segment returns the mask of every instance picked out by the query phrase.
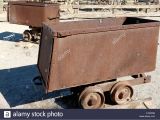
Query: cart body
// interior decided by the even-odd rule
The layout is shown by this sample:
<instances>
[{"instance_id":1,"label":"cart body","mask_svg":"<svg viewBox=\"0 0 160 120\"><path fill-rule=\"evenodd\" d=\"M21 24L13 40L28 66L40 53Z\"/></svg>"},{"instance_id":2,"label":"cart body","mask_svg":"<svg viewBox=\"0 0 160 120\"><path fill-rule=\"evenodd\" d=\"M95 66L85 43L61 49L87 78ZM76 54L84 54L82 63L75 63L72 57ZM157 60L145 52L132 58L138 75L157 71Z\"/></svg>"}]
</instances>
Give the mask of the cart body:
<instances>
[{"instance_id":1,"label":"cart body","mask_svg":"<svg viewBox=\"0 0 160 120\"><path fill-rule=\"evenodd\" d=\"M42 26L42 22L52 21L54 23L59 21L59 5L54 3L42 3L38 2L24 1L11 1L9 2L8 15L8 21L11 23L16 24L25 25L33 27L40 27Z\"/></svg>"},{"instance_id":2,"label":"cart body","mask_svg":"<svg viewBox=\"0 0 160 120\"><path fill-rule=\"evenodd\" d=\"M159 28L160 23L156 21L144 19L136 18L106 18L108 19L96 20L91 20L71 22L65 22L56 24L56 25L48 22L43 24L43 28L42 37L40 43L38 63L38 67L46 86L46 90L49 92L66 88L68 88L106 81L120 77L134 75L151 71L155 69L156 62L156 58L158 42Z\"/></svg>"}]
</instances>

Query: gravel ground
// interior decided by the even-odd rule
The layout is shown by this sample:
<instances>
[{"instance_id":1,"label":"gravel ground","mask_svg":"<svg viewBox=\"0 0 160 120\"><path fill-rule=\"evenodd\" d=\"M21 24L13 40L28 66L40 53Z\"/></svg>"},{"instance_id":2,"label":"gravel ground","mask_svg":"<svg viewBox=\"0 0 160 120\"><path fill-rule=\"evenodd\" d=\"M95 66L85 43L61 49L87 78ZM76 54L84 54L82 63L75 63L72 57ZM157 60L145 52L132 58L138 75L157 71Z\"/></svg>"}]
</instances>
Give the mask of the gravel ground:
<instances>
[{"instance_id":1,"label":"gravel ground","mask_svg":"<svg viewBox=\"0 0 160 120\"><path fill-rule=\"evenodd\" d=\"M26 26L10 24L6 22L0 22L0 91L3 95L7 101L12 107L23 104L32 102L54 96L53 94L51 95L46 96L42 87L40 86L35 86L32 81L32 80L35 76L39 75L36 65L37 61L38 51L39 46L37 44L24 42L20 41L22 38L22 34L25 29L29 28ZM157 108L160 108L160 55L160 46L157 47L159 47L158 52L157 63L157 67L155 71L151 73L152 77L152 81L150 84L138 86L134 87L135 89L134 99L146 98L147 97L152 97ZM155 19L160 20L160 17ZM57 102L57 104L63 104L58 102ZM2 14L1 16L0 14L0 20L1 18Z\"/></svg>"}]
</instances>

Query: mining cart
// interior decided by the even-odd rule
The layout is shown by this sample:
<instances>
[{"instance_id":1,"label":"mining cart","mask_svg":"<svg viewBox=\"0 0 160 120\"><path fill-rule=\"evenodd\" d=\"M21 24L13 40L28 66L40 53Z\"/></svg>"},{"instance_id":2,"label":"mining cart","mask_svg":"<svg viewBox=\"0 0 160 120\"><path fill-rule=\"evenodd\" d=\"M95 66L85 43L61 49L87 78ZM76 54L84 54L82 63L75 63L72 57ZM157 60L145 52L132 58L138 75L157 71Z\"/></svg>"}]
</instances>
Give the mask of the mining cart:
<instances>
[{"instance_id":1,"label":"mining cart","mask_svg":"<svg viewBox=\"0 0 160 120\"><path fill-rule=\"evenodd\" d=\"M10 1L8 7L8 21L11 23L16 24L25 25L29 26L30 30L25 30L23 34L23 36L24 40L29 41L37 41L39 40L41 35L41 31L42 23L45 22L49 21L53 23L55 23L59 22L59 5L54 3L45 3L41 2L23 1Z\"/></svg>"},{"instance_id":2,"label":"mining cart","mask_svg":"<svg viewBox=\"0 0 160 120\"><path fill-rule=\"evenodd\" d=\"M133 86L147 83L151 81L151 76L144 74L146 73L155 70L158 41L159 29L160 22L152 20L130 17L124 17L120 18L111 18L95 20L76 21L68 22L60 22L56 24L49 22L45 22L43 25L42 36L40 42L39 54L38 61L38 66L47 93L48 92L53 92L59 90L64 90L69 88L79 96L78 100L81 107L87 109L93 109L102 108L105 102L106 94L104 93L109 92L111 101L116 104L125 104L131 100L134 93ZM126 76L130 76L129 80L123 80L119 81L118 78Z\"/></svg>"}]
</instances>

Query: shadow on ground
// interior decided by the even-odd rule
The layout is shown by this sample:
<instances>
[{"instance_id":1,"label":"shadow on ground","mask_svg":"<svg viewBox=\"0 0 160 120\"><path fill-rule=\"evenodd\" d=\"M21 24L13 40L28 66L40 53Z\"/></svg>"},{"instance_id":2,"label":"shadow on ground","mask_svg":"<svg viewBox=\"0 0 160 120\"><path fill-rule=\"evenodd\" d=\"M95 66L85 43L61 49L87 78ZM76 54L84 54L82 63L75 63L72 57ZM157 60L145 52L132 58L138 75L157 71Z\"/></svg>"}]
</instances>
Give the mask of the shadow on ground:
<instances>
[{"instance_id":1,"label":"shadow on ground","mask_svg":"<svg viewBox=\"0 0 160 120\"><path fill-rule=\"evenodd\" d=\"M74 96L67 96L70 93L65 92L67 91L65 90L57 91L46 94L43 86L41 85L35 85L33 81L33 77L34 78L37 76L39 76L39 71L38 73L37 65L28 65L30 66L25 66L16 68L6 69L0 70L0 91L3 95L6 100L10 106L10 107L14 107L20 105L27 104L29 103L47 99L52 98L57 98L55 99L55 103L56 103L63 108L74 108L73 102L75 97ZM67 97L59 98L56 97L60 96L64 96L66 95ZM65 94L65 95L61 95L63 94L61 93Z\"/></svg>"},{"instance_id":2,"label":"shadow on ground","mask_svg":"<svg viewBox=\"0 0 160 120\"><path fill-rule=\"evenodd\" d=\"M0 40L6 41L17 42L21 41L23 38L22 34L11 32L5 31L7 32L4 32L0 33Z\"/></svg>"},{"instance_id":3,"label":"shadow on ground","mask_svg":"<svg viewBox=\"0 0 160 120\"><path fill-rule=\"evenodd\" d=\"M42 86L35 86L32 80L35 76L39 75L36 65L28 65L30 66L25 66L17 68L13 68L9 69L0 70L0 91L3 95L11 107L27 103L35 101L41 99L44 94L44 90L43 90Z\"/></svg>"}]
</instances>

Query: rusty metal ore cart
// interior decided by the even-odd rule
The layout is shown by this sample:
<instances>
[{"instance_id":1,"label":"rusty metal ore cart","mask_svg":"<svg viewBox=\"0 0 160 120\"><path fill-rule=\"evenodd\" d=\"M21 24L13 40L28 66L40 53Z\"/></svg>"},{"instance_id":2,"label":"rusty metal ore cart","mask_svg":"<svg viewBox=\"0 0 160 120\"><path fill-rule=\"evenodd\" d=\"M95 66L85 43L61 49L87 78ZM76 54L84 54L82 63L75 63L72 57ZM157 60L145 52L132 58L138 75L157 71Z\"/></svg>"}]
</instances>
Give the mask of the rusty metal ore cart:
<instances>
[{"instance_id":1,"label":"rusty metal ore cart","mask_svg":"<svg viewBox=\"0 0 160 120\"><path fill-rule=\"evenodd\" d=\"M87 109L94 108L99 108L103 107L105 100L104 92L109 91L112 101L118 104L123 104L131 100L133 94L133 90L132 86L146 83L150 82L151 78L150 76L144 74L144 73L155 70L156 61L156 57L158 42L159 27L160 23L156 21L149 20L137 18L106 18L108 19L96 20L69 22L59 23L55 25L51 23L47 23L43 24L43 32L40 44L39 56L38 63L38 67L46 87L47 92L50 92L62 89L69 88L79 88L80 85L83 89L80 93L79 98L79 102L82 107ZM130 79L126 80L118 81L117 78L131 75Z\"/></svg>"},{"instance_id":2,"label":"rusty metal ore cart","mask_svg":"<svg viewBox=\"0 0 160 120\"><path fill-rule=\"evenodd\" d=\"M32 41L36 41L40 39L41 33L42 22L53 21L51 22L55 23L59 21L59 5L54 3L42 3L38 2L24 1L10 1L8 7L9 5L8 12L8 21L11 23L15 24L26 25L30 27L32 29L30 30L25 30L23 34L23 36L24 40L29 41L34 40Z\"/></svg>"}]
</instances>

